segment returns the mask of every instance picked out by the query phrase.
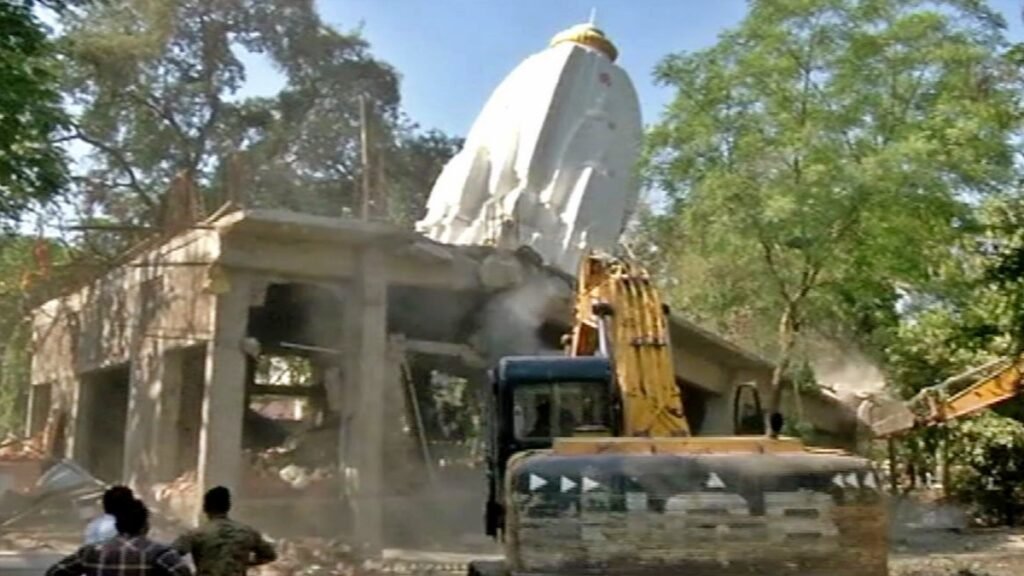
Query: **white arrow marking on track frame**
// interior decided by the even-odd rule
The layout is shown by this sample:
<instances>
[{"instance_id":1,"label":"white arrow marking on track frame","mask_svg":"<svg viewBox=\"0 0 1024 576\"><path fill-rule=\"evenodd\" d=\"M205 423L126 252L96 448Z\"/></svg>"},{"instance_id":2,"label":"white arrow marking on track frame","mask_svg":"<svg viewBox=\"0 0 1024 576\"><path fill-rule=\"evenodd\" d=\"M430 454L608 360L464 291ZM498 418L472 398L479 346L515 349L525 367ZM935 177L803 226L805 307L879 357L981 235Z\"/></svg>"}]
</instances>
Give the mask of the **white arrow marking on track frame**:
<instances>
[{"instance_id":1,"label":"white arrow marking on track frame","mask_svg":"<svg viewBox=\"0 0 1024 576\"><path fill-rule=\"evenodd\" d=\"M576 482L562 475L561 480L561 492L567 492L571 490L577 486Z\"/></svg>"}]
</instances>

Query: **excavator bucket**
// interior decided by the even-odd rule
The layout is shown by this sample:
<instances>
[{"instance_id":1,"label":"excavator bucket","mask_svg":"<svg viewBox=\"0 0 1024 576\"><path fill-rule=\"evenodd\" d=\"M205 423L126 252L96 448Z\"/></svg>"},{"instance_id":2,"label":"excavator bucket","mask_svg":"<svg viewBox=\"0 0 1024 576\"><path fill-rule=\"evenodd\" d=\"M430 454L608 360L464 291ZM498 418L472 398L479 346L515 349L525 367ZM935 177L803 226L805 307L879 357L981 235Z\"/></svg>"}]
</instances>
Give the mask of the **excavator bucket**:
<instances>
[{"instance_id":1,"label":"excavator bucket","mask_svg":"<svg viewBox=\"0 0 1024 576\"><path fill-rule=\"evenodd\" d=\"M895 401L888 401L872 407L869 413L869 424L872 434L879 439L895 435L913 429L917 423L917 418L910 408L903 402Z\"/></svg>"},{"instance_id":2,"label":"excavator bucket","mask_svg":"<svg viewBox=\"0 0 1024 576\"><path fill-rule=\"evenodd\" d=\"M508 491L513 507L508 512L508 568L512 574L658 576L722 576L768 574L775 576L883 576L887 574L886 516L877 475L864 458L803 450L777 453L696 453L672 451L670 445L668 453L562 454L556 452L511 462Z\"/></svg>"}]
</instances>

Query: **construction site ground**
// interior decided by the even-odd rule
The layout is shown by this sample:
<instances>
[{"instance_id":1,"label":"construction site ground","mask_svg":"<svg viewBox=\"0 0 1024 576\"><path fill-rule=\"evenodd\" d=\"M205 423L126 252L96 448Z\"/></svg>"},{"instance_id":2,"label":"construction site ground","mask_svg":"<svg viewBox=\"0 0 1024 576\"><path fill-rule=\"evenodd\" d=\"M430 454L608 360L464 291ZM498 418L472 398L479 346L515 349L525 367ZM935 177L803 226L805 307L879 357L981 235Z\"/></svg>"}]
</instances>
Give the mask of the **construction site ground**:
<instances>
[{"instance_id":1,"label":"construction site ground","mask_svg":"<svg viewBox=\"0 0 1024 576\"><path fill-rule=\"evenodd\" d=\"M892 538L890 560L890 572L892 576L1007 576L1024 574L1024 528L992 528L994 529L933 530L908 531Z\"/></svg>"},{"instance_id":2,"label":"construction site ground","mask_svg":"<svg viewBox=\"0 0 1024 576\"><path fill-rule=\"evenodd\" d=\"M1024 573L1024 528L1000 528L996 529L938 530L911 530L893 538L889 573L894 576L1016 576ZM332 575L375 576L379 574L439 575L444 574L464 574L468 554L398 550L388 550L381 560L361 560L343 544L324 540L310 540L301 542L280 541L281 561L252 572L261 576L321 576ZM34 529L0 535L0 574L15 576L42 576L47 563L60 554L73 550L81 535L76 531L41 526ZM153 536L162 539L174 536L170 531L160 530Z\"/></svg>"}]
</instances>

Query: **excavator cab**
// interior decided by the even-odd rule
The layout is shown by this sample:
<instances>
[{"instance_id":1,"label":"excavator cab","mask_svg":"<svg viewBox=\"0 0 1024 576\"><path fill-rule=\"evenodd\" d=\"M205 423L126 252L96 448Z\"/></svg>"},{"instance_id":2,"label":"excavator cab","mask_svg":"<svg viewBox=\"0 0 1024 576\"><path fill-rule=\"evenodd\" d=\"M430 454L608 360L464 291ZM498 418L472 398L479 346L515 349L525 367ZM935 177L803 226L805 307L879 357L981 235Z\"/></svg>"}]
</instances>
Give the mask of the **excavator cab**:
<instances>
[{"instance_id":1,"label":"excavator cab","mask_svg":"<svg viewBox=\"0 0 1024 576\"><path fill-rule=\"evenodd\" d=\"M766 433L765 416L762 406L758 388L753 383L742 383L736 387L733 399L733 422L734 434L738 436L755 435L762 435ZM778 431L772 430L772 434Z\"/></svg>"},{"instance_id":2,"label":"excavator cab","mask_svg":"<svg viewBox=\"0 0 1024 576\"><path fill-rule=\"evenodd\" d=\"M489 491L486 517L486 533L497 537L504 515L502 501L503 489L502 482L508 461L514 454L525 451L551 449L556 438L575 437L610 437L618 434L621 408L610 362L604 357L573 358L567 357L508 357L501 360L496 368L491 371L491 427L487 458Z\"/></svg>"}]
</instances>

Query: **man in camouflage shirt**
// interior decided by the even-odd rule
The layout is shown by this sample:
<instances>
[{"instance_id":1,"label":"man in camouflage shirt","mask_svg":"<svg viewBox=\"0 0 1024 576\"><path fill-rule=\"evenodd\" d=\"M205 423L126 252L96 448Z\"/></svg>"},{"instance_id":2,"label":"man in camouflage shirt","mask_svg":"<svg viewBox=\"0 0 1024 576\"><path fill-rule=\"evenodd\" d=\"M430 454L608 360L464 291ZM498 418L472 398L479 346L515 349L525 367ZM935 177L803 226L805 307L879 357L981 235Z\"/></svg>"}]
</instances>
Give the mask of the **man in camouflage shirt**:
<instances>
[{"instance_id":1,"label":"man in camouflage shirt","mask_svg":"<svg viewBox=\"0 0 1024 576\"><path fill-rule=\"evenodd\" d=\"M245 576L249 568L274 561L277 556L271 544L267 542L259 532L248 526L227 518L231 506L230 493L227 488L219 486L210 490L204 495L203 510L208 520L203 526L182 535L171 546L183 555L190 554L196 567L196 576Z\"/></svg>"}]
</instances>

